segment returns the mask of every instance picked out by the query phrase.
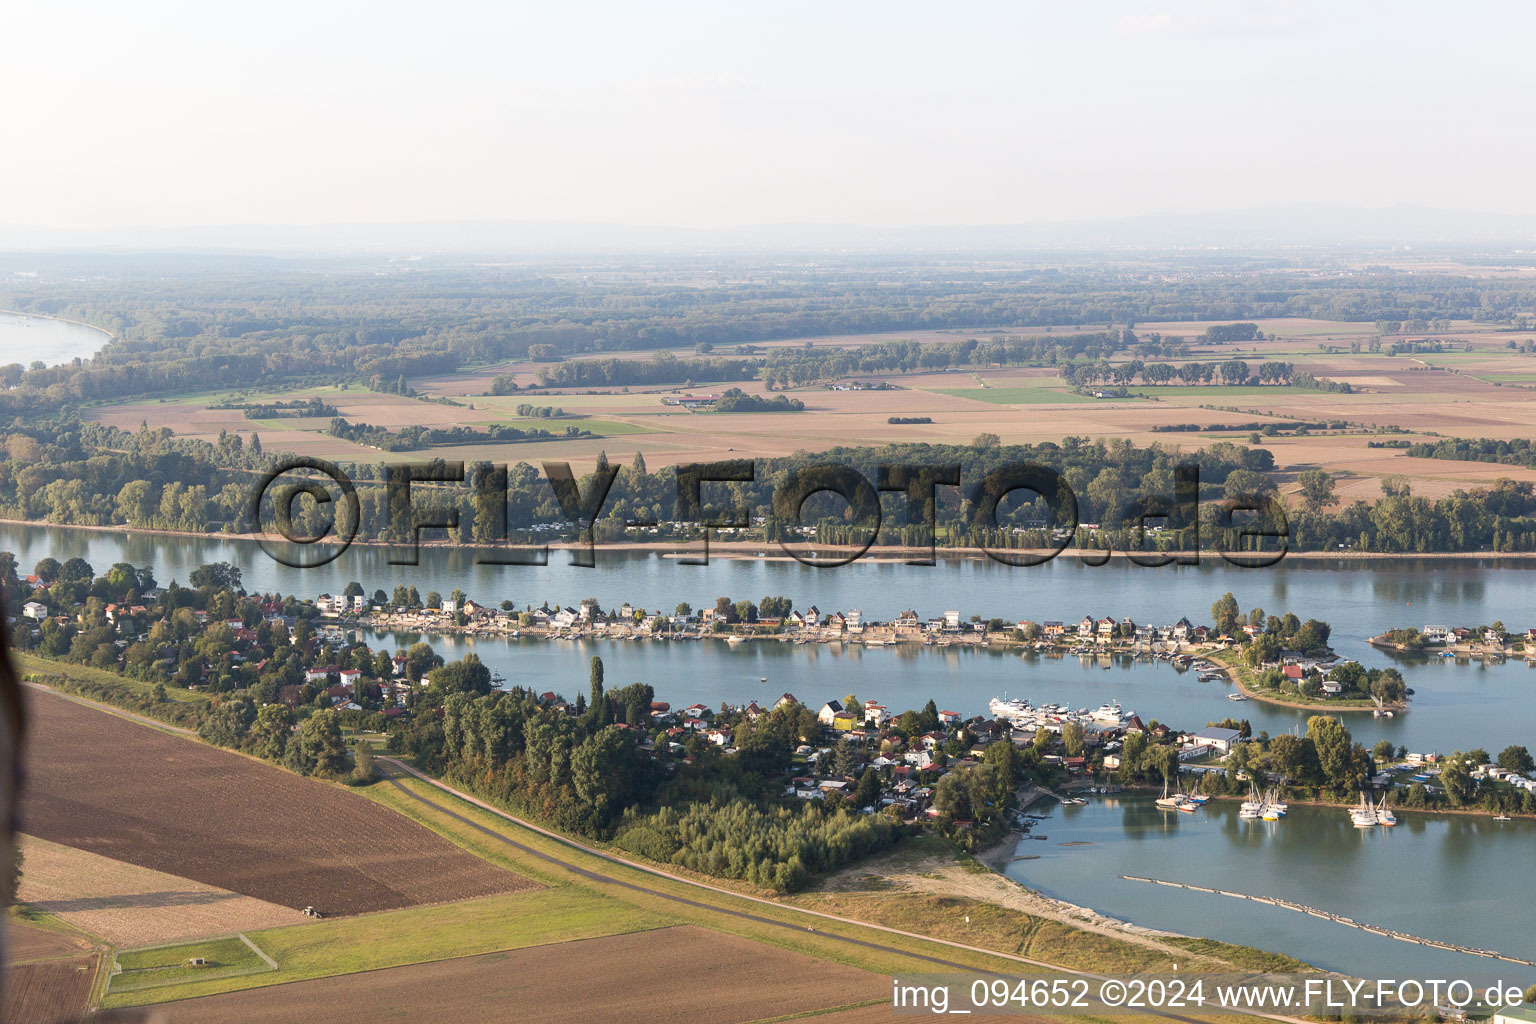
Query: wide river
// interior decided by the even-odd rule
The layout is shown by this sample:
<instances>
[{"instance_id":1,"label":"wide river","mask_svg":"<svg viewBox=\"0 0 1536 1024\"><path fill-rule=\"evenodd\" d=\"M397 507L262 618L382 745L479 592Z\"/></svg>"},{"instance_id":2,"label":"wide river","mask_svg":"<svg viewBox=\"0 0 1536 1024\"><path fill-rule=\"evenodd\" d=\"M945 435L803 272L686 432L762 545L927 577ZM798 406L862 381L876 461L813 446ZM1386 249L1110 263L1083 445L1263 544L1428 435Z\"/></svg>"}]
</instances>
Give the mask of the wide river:
<instances>
[{"instance_id":1,"label":"wide river","mask_svg":"<svg viewBox=\"0 0 1536 1024\"><path fill-rule=\"evenodd\" d=\"M1447 659L1392 659L1363 640L1394 625L1503 623L1513 631L1536 623L1525 587L1531 570L1483 560L1290 561L1269 569L1241 570L1212 559L1199 567L1085 566L1071 558L1025 569L965 559L927 568L869 561L817 570L792 561L718 558L704 568L659 555L598 551L596 569L575 567L558 551L547 568L476 565L469 551L423 547L418 566L391 565L384 549L355 547L324 568L293 569L273 561L250 542L147 536L0 524L0 548L13 550L24 569L43 557L85 557L98 572L117 561L152 566L162 585L211 560L240 566L247 590L315 596L359 580L369 592L403 583L447 593L457 587L483 602L572 604L593 596L603 605L671 610L680 601L707 607L718 597L789 596L798 608L859 609L880 620L912 607L926 618L952 608L989 617L1076 620L1086 614L1155 622L1209 620L1212 601L1231 590L1241 606L1328 620L1336 649L1369 665L1397 664L1415 691L1411 710L1392 719L1346 714L1348 728L1367 745L1381 738L1424 752L1536 743L1536 672L1523 662L1493 665ZM1529 822L1496 825L1483 816L1436 818L1404 813L1397 829L1359 833L1338 810L1296 807L1282 823L1240 822L1234 805L1210 805L1195 814L1165 814L1141 799L1097 798L1087 807L1057 809L1039 829L1049 840L1023 843L1010 873L1051 895L1142 924L1276 949L1331 968L1365 972L1456 970L1536 981L1536 970L1414 946L1267 905L1120 880L1132 874L1281 897L1389 928L1536 960L1521 881L1536 832ZM448 658L473 650L511 683L573 694L585 689L589 656L602 655L611 684L647 681L672 704L766 701L788 690L811 705L852 692L901 710L929 699L965 714L981 713L998 693L1089 708L1114 698L1143 716L1184 728L1235 715L1272 734L1305 727L1306 712L1226 699L1226 689L1160 662L1044 657L992 650L706 642L555 642L426 637ZM415 642L416 635L394 635L391 644Z\"/></svg>"},{"instance_id":2,"label":"wide river","mask_svg":"<svg viewBox=\"0 0 1536 1024\"><path fill-rule=\"evenodd\" d=\"M81 324L43 317L0 312L0 364L19 363L26 367L39 360L50 366L68 362L75 358L88 359L105 346L110 337L106 332Z\"/></svg>"}]
</instances>

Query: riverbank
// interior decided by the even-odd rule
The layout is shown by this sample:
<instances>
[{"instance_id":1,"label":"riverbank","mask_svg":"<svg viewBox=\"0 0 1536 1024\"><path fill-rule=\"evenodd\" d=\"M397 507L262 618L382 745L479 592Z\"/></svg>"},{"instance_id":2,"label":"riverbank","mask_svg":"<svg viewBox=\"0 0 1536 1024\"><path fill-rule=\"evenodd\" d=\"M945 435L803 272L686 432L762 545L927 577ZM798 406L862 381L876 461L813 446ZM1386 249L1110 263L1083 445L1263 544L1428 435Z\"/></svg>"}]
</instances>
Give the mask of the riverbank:
<instances>
[{"instance_id":1,"label":"riverbank","mask_svg":"<svg viewBox=\"0 0 1536 1024\"><path fill-rule=\"evenodd\" d=\"M1536 552L1387 552L1289 551L1282 561L1293 560L1357 564L1412 561L1475 562L1503 564L1536 563ZM127 535L158 536L217 541L287 543L280 538L272 539L249 532L214 532L135 527L124 524L79 524L0 517L0 525L72 530ZM872 546L856 561L880 564L907 564L934 555L938 561L992 561L986 549L975 547L948 547ZM1088 548L1068 548L1054 554L1053 558L1081 558L1089 565L1112 564L1136 565L1132 558L1172 557L1177 558L1198 557L1203 562L1221 562L1217 551L1190 552L1174 551L1122 552ZM708 547L711 559L775 562L800 562L773 541L711 540ZM596 541L596 550L629 553L650 553L676 559L701 557L703 541ZM418 545L427 548L459 548L469 551L516 551L532 554L546 547L551 550L586 550L592 546L582 542L552 541L526 545L476 545L440 538L425 538ZM348 546L382 549L406 547L398 542L379 540L355 540ZM998 549L997 555L1053 555L1050 549ZM840 552L846 557L861 549L822 548L827 562ZM316 544L335 547L337 540L325 537Z\"/></svg>"},{"instance_id":2,"label":"riverbank","mask_svg":"<svg viewBox=\"0 0 1536 1024\"><path fill-rule=\"evenodd\" d=\"M105 335L108 341L117 340L117 336L104 328L82 321L69 318L27 311L6 309L0 309L0 314L6 314L23 317L65 323L93 330Z\"/></svg>"},{"instance_id":3,"label":"riverbank","mask_svg":"<svg viewBox=\"0 0 1536 1024\"><path fill-rule=\"evenodd\" d=\"M1215 652L1206 656L1219 666L1215 671L1235 687L1238 692L1251 699L1275 706L1298 710L1317 711L1327 713L1376 713L1379 707L1371 700L1346 699L1322 701L1302 701L1279 697L1268 691L1256 688L1246 676L1247 670L1221 657L1228 652ZM1406 701L1380 705L1379 710L1388 711L1395 715L1409 709Z\"/></svg>"}]
</instances>

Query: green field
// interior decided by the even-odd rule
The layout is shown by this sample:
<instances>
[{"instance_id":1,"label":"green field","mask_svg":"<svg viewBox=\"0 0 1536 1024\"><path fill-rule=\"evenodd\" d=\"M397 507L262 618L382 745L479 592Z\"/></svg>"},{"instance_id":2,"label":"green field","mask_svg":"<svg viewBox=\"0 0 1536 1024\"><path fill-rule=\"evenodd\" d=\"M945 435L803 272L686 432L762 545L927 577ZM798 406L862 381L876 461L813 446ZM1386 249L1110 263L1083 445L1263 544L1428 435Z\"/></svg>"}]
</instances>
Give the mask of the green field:
<instances>
[{"instance_id":1,"label":"green field","mask_svg":"<svg viewBox=\"0 0 1536 1024\"><path fill-rule=\"evenodd\" d=\"M153 699L155 684L137 680L112 672L83 665L49 659L25 652L13 652L12 656L24 674L34 674L59 676L84 685L108 687L146 699ZM164 690L168 703L205 704L210 699L206 693L191 691L174 686L166 686Z\"/></svg>"},{"instance_id":2,"label":"green field","mask_svg":"<svg viewBox=\"0 0 1536 1024\"><path fill-rule=\"evenodd\" d=\"M177 986L215 981L268 972L274 969L249 945L238 937L225 937L182 944L127 951L117 954L116 965L119 971L108 979L108 992L113 995L156 990L155 999L160 997L160 990ZM203 958L204 964L193 965L193 958Z\"/></svg>"},{"instance_id":3,"label":"green field","mask_svg":"<svg viewBox=\"0 0 1536 1024\"><path fill-rule=\"evenodd\" d=\"M157 985L123 990L116 980L104 1005L115 1007L170 1000L518 948L656 928L671 922L591 891L568 886L502 895L469 901L342 918L249 933L248 937L279 965L276 970L198 978L198 968L165 967ZM152 951L120 952L119 963L182 964L192 956L205 956L210 942L194 942Z\"/></svg>"}]
</instances>

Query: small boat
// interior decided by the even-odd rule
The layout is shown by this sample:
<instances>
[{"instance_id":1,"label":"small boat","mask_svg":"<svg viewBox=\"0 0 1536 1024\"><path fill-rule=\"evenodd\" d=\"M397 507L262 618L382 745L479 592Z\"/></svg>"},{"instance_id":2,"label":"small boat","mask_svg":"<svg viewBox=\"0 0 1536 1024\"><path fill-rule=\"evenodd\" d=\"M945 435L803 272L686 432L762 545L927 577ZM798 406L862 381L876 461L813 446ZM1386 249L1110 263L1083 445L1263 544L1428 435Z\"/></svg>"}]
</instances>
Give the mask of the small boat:
<instances>
[{"instance_id":1,"label":"small boat","mask_svg":"<svg viewBox=\"0 0 1536 1024\"><path fill-rule=\"evenodd\" d=\"M1507 822L1512 821L1512 817L1507 814L1501 812L1493 817L1493 820L1497 822Z\"/></svg>"},{"instance_id":2,"label":"small boat","mask_svg":"<svg viewBox=\"0 0 1536 1024\"><path fill-rule=\"evenodd\" d=\"M1170 796L1168 792L1168 784L1166 779L1162 795L1155 800L1155 805L1160 808L1165 809L1179 809L1181 803L1183 799L1181 795Z\"/></svg>"},{"instance_id":3,"label":"small boat","mask_svg":"<svg viewBox=\"0 0 1536 1024\"><path fill-rule=\"evenodd\" d=\"M1370 803L1362 792L1359 806L1350 810L1351 823L1358 828L1368 828L1377 826L1379 822L1375 807Z\"/></svg>"},{"instance_id":4,"label":"small boat","mask_svg":"<svg viewBox=\"0 0 1536 1024\"><path fill-rule=\"evenodd\" d=\"M1227 694L1227 699L1231 701L1246 701L1250 699L1247 695L1240 692L1232 692Z\"/></svg>"},{"instance_id":5,"label":"small boat","mask_svg":"<svg viewBox=\"0 0 1536 1024\"><path fill-rule=\"evenodd\" d=\"M1376 813L1378 824L1385 826L1393 826L1397 824L1397 820L1395 815L1387 805L1385 795L1376 809Z\"/></svg>"}]
</instances>

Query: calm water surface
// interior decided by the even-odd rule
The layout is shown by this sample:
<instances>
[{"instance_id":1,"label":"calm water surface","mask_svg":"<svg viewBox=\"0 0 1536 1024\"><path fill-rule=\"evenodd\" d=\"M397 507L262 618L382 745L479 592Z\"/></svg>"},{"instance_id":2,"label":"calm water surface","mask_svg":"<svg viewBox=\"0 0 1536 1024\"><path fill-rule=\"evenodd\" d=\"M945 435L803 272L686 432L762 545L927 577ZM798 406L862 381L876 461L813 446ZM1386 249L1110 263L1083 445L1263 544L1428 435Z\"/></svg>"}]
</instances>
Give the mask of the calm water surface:
<instances>
[{"instance_id":1,"label":"calm water surface","mask_svg":"<svg viewBox=\"0 0 1536 1024\"><path fill-rule=\"evenodd\" d=\"M18 363L27 366L38 359L51 366L70 361L75 358L89 359L109 341L107 333L78 324L41 317L0 312L0 364Z\"/></svg>"},{"instance_id":2,"label":"calm water surface","mask_svg":"<svg viewBox=\"0 0 1536 1024\"><path fill-rule=\"evenodd\" d=\"M1090 797L1087 806L1056 808L1036 828L1046 841L1021 841L1017 853L1039 859L1014 861L1007 874L1044 893L1139 924L1286 952L1323 967L1381 977L1458 977L1492 975L1529 984L1536 979L1536 969L1404 943L1289 910L1226 897L1124 880L1121 875L1149 877L1284 899L1414 935L1536 960L1536 934L1531 928L1524 880L1536 840L1536 825L1526 821L1496 823L1486 816L1436 816L1401 813L1395 828L1356 829L1342 809L1294 806L1281 822L1242 821L1235 802L1210 803L1192 814L1157 809L1149 797Z\"/></svg>"},{"instance_id":3,"label":"calm water surface","mask_svg":"<svg viewBox=\"0 0 1536 1024\"><path fill-rule=\"evenodd\" d=\"M1477 561L1290 562L1267 570L1240 570L1217 563L1194 568L1085 567L1066 559L1028 569L967 560L929 568L866 562L822 571L790 562L726 560L695 568L658 555L599 552L597 569L576 568L558 551L547 568L477 566L467 552L423 548L420 566L390 566L385 550L354 548L329 566L301 571L278 565L249 543L0 525L0 546L14 551L25 568L44 556L87 558L98 572L117 560L153 566L160 581L183 580L201 563L225 559L243 568L247 589L313 596L358 580L370 591L405 583L446 593L457 587L488 602L574 604L584 597L669 611L681 600L700 608L722 595L740 599L782 594L825 611L857 607L873 618L888 618L909 607L928 617L950 608L1010 619L1128 616L1137 621L1208 620L1211 602L1230 589L1242 605L1330 621L1337 650L1373 666L1393 663L1363 639L1393 625L1504 623L1511 629L1536 623L1527 588L1530 570ZM1193 815L1162 812L1141 798L1098 798L1083 808L1056 808L1038 830L1050 839L1024 842L1009 874L1051 895L1138 923L1282 951L1331 968L1384 975L1447 972L1536 982L1536 970L1409 945L1273 907L1119 879L1132 873L1285 898L1402 931L1536 959L1525 890L1536 830L1529 822L1498 825L1485 817L1428 818L1405 813L1395 830L1356 831L1339 810L1296 807L1282 823L1241 822L1234 804L1212 804ZM1272 733L1303 727L1308 713L1225 699L1226 688L1159 662L1043 657L989 650L719 642L513 641L430 636L429 640L450 659L472 650L513 683L574 693L586 686L587 658L602 655L612 684L648 681L672 704L770 699L788 690L810 704L851 693L901 709L929 699L966 714L983 712L990 697L1002 693L1090 708L1114 698L1148 718L1191 727L1235 714ZM1369 744L1382 736L1416 751L1536 743L1536 673L1522 662L1491 666L1436 658L1398 662L1416 693L1412 710L1394 719L1345 716L1355 736ZM404 645L417 635L374 637Z\"/></svg>"}]
</instances>

